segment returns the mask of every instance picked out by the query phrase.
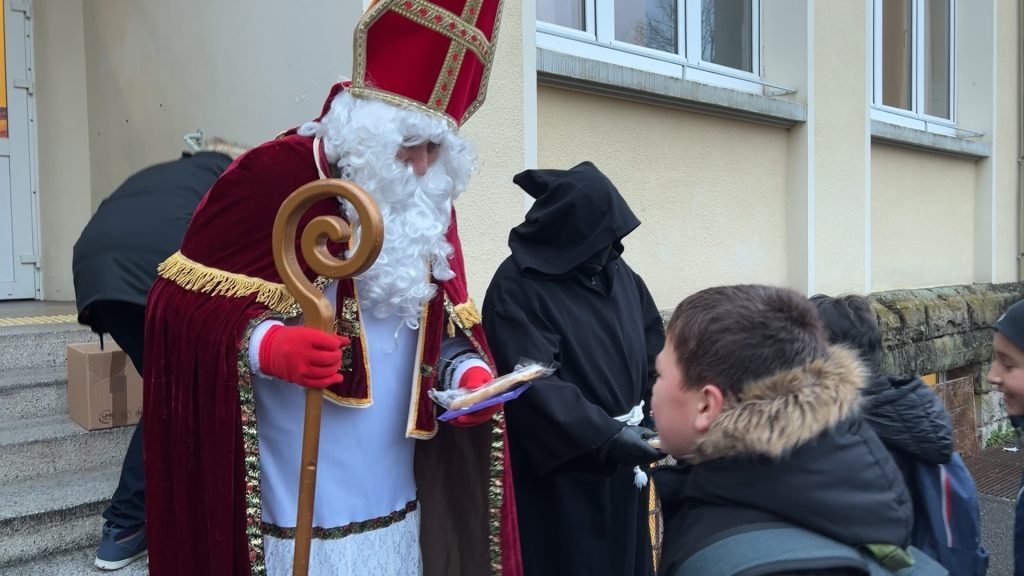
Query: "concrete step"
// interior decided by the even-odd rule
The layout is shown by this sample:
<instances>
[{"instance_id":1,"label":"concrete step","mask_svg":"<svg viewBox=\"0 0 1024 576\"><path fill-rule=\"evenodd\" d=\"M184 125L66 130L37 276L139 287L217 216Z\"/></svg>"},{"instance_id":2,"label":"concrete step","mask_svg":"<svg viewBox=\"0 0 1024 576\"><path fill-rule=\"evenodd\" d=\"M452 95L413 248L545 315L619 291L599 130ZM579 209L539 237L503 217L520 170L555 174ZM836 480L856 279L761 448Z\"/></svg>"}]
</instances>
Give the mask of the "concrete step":
<instances>
[{"instance_id":1,"label":"concrete step","mask_svg":"<svg viewBox=\"0 0 1024 576\"><path fill-rule=\"evenodd\" d=\"M54 367L66 365L66 347L68 343L97 341L98 337L87 327L77 324L46 324L42 325L6 327L0 330L0 374L13 370Z\"/></svg>"},{"instance_id":2,"label":"concrete step","mask_svg":"<svg viewBox=\"0 0 1024 576\"><path fill-rule=\"evenodd\" d=\"M112 572L104 571L94 567L93 563L96 551L95 546L65 553L51 558L6 567L0 567L0 576L97 576L101 574L107 574L113 576L148 576L149 572L146 558L142 558L122 569Z\"/></svg>"},{"instance_id":3,"label":"concrete step","mask_svg":"<svg viewBox=\"0 0 1024 576\"><path fill-rule=\"evenodd\" d=\"M149 572L146 558L142 558L122 569L112 572L106 572L94 567L93 563L96 551L95 546L67 552L50 558L6 567L0 567L0 576L96 576L102 574L107 574L113 576L148 576Z\"/></svg>"},{"instance_id":4,"label":"concrete step","mask_svg":"<svg viewBox=\"0 0 1024 576\"><path fill-rule=\"evenodd\" d=\"M119 467L85 473L71 472L3 485L0 489L0 552L0 566L9 566L29 561L52 557L57 554L92 546L94 554L99 541L103 522L101 516L116 486L120 472Z\"/></svg>"},{"instance_id":5,"label":"concrete step","mask_svg":"<svg viewBox=\"0 0 1024 576\"><path fill-rule=\"evenodd\" d=\"M89 432L81 428L65 414L0 422L0 486L29 479L53 476L69 472L82 472L120 467L134 427L123 427Z\"/></svg>"},{"instance_id":6,"label":"concrete step","mask_svg":"<svg viewBox=\"0 0 1024 576\"><path fill-rule=\"evenodd\" d=\"M0 373L0 405L4 407L0 412L0 422L67 414L67 376L65 366L56 367L14 370Z\"/></svg>"}]
</instances>

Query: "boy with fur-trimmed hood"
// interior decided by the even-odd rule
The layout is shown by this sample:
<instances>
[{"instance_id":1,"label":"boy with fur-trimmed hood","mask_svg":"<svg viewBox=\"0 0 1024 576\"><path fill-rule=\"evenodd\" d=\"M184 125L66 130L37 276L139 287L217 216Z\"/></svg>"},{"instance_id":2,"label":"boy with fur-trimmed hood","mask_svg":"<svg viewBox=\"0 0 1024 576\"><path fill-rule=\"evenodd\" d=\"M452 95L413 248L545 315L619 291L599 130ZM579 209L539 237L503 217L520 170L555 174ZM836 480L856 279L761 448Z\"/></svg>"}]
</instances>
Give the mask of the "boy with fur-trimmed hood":
<instances>
[{"instance_id":1,"label":"boy with fur-trimmed hood","mask_svg":"<svg viewBox=\"0 0 1024 576\"><path fill-rule=\"evenodd\" d=\"M753 285L714 287L689 296L677 307L667 327L665 347L656 359L658 378L653 390L652 413L658 428L662 450L683 462L679 465L655 469L654 484L661 499L666 531L658 574L672 576L695 573L712 576L706 567L696 572L689 560L703 549L729 535L763 526L794 526L856 549L870 549L876 558L889 554L883 563L890 567L895 556L906 562L912 522L912 503L898 468L880 440L858 415L861 392L867 376L855 352L830 345L815 307L802 295L790 289ZM759 574L865 574L854 550L854 558L823 565L811 563L785 565ZM732 574L717 564L712 572ZM795 552L807 548L805 543L794 546Z\"/></svg>"}]
</instances>

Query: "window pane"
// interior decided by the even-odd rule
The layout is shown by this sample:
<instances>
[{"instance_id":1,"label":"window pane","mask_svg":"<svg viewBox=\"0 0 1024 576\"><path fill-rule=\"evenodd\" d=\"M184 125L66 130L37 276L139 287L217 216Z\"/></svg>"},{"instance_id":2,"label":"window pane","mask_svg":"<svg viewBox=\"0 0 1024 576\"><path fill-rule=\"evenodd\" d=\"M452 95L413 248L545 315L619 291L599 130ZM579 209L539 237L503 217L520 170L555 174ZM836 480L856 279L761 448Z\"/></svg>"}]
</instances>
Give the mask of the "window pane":
<instances>
[{"instance_id":1,"label":"window pane","mask_svg":"<svg viewBox=\"0 0 1024 576\"><path fill-rule=\"evenodd\" d=\"M882 55L883 75L882 82L883 104L894 107L908 110L912 110L912 79L913 75L912 60L912 25L911 0L882 0Z\"/></svg>"},{"instance_id":2,"label":"window pane","mask_svg":"<svg viewBox=\"0 0 1024 576\"><path fill-rule=\"evenodd\" d=\"M677 53L677 0L616 0L615 5L615 36L616 40L671 53Z\"/></svg>"},{"instance_id":3,"label":"window pane","mask_svg":"<svg viewBox=\"0 0 1024 576\"><path fill-rule=\"evenodd\" d=\"M6 68L4 18L5 11L4 2L0 2L0 138L9 138L8 125L8 108L6 86Z\"/></svg>"},{"instance_id":4,"label":"window pane","mask_svg":"<svg viewBox=\"0 0 1024 576\"><path fill-rule=\"evenodd\" d=\"M584 17L584 0L536 0L537 20L579 30L585 30Z\"/></svg>"},{"instance_id":5,"label":"window pane","mask_svg":"<svg viewBox=\"0 0 1024 576\"><path fill-rule=\"evenodd\" d=\"M702 0L701 15L702 50L701 60L753 73L753 59L752 0Z\"/></svg>"},{"instance_id":6,"label":"window pane","mask_svg":"<svg viewBox=\"0 0 1024 576\"><path fill-rule=\"evenodd\" d=\"M928 0L924 5L924 82L925 114L951 119L950 100L950 30L949 23L950 11L949 0Z\"/></svg>"}]
</instances>

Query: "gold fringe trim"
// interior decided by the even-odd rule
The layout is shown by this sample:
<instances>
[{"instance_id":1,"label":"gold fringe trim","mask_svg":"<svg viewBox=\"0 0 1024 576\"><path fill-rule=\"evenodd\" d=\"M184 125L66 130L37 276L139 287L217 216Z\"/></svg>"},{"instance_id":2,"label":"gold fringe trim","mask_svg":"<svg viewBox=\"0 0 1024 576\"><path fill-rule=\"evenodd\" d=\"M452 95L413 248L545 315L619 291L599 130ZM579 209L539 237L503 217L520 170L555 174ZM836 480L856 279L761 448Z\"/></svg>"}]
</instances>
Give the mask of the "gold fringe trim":
<instances>
[{"instance_id":1,"label":"gold fringe trim","mask_svg":"<svg viewBox=\"0 0 1024 576\"><path fill-rule=\"evenodd\" d=\"M453 313L458 319L460 326L463 330L467 330L482 321L481 315L470 297L466 302L453 306Z\"/></svg>"},{"instance_id":2,"label":"gold fringe trim","mask_svg":"<svg viewBox=\"0 0 1024 576\"><path fill-rule=\"evenodd\" d=\"M290 313L297 304L284 285L270 282L260 279L207 267L191 260L178 251L173 254L158 266L158 275L188 290L216 296L223 296L240 298L255 295L258 302L277 312L284 314Z\"/></svg>"}]
</instances>

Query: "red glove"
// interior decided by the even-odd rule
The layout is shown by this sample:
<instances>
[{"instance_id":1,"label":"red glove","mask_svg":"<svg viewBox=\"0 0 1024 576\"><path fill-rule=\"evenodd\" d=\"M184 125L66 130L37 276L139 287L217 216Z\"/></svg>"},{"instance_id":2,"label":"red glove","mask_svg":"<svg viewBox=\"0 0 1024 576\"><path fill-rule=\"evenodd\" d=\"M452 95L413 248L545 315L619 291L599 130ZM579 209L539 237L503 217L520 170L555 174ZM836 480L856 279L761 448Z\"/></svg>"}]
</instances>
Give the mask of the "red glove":
<instances>
[{"instance_id":1,"label":"red glove","mask_svg":"<svg viewBox=\"0 0 1024 576\"><path fill-rule=\"evenodd\" d=\"M460 378L459 389L474 390L493 380L490 370L481 366L474 366L467 369ZM477 411L459 416L450 421L453 425L465 427L475 426L488 421L496 412L502 408L503 404L499 403Z\"/></svg>"},{"instance_id":2,"label":"red glove","mask_svg":"<svg viewBox=\"0 0 1024 576\"><path fill-rule=\"evenodd\" d=\"M259 355L260 370L265 374L309 388L325 388L342 382L343 376L339 373L341 366L341 348L351 343L347 338L306 327L274 325L266 331L260 344Z\"/></svg>"}]
</instances>

